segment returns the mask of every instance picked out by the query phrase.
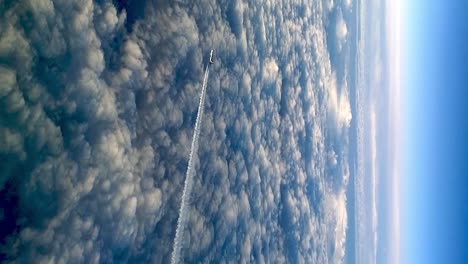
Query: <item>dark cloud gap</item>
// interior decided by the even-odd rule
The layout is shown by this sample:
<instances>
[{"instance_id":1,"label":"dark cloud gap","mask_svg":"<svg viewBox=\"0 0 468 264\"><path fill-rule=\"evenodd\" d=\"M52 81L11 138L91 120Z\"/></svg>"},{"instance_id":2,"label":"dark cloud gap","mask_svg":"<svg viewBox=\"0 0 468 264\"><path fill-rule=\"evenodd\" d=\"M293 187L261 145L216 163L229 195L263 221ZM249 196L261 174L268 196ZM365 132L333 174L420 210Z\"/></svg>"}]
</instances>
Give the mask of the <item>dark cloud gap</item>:
<instances>
[{"instance_id":1,"label":"dark cloud gap","mask_svg":"<svg viewBox=\"0 0 468 264\"><path fill-rule=\"evenodd\" d=\"M5 245L9 236L17 234L21 227L17 221L19 214L18 210L19 206L19 199L17 191L18 191L15 183L13 183L14 179L9 179L6 183L2 184L2 188L0 191L0 239L0 245ZM0 253L0 261L2 262L7 260L8 253L2 250ZM0 155L0 162L3 164L10 164L6 158L2 157L4 155ZM6 175L7 172L5 168L1 170L1 175Z\"/></svg>"},{"instance_id":2,"label":"dark cloud gap","mask_svg":"<svg viewBox=\"0 0 468 264\"><path fill-rule=\"evenodd\" d=\"M143 18L145 14L145 9L147 6L148 1L134 0L113 0L113 2L120 14L124 9L125 10L127 14L127 18L125 23L125 27L127 31L131 32L133 28L133 26L138 20Z\"/></svg>"}]
</instances>

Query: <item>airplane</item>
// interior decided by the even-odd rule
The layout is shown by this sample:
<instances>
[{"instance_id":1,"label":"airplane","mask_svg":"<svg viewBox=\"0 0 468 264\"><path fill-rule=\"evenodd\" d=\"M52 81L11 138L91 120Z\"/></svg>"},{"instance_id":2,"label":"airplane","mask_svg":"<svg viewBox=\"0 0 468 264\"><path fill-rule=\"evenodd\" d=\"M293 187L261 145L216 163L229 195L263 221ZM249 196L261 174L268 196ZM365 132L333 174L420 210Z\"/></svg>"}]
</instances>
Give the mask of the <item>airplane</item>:
<instances>
[{"instance_id":1,"label":"airplane","mask_svg":"<svg viewBox=\"0 0 468 264\"><path fill-rule=\"evenodd\" d=\"M210 53L209 63L212 64L214 63L213 58L213 50L211 50Z\"/></svg>"}]
</instances>

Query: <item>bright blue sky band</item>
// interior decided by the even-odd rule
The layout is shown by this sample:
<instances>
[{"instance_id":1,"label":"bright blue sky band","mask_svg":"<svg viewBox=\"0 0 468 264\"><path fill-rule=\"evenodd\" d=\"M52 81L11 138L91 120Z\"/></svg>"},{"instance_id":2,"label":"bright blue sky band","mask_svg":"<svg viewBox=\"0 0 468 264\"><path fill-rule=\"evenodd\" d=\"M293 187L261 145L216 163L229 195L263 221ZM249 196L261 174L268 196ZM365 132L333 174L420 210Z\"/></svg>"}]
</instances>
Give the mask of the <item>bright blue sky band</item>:
<instances>
[{"instance_id":1,"label":"bright blue sky band","mask_svg":"<svg viewBox=\"0 0 468 264\"><path fill-rule=\"evenodd\" d=\"M406 107L404 129L405 141L404 152L405 168L402 177L403 188L402 207L402 249L405 263L467 263L467 211L468 163L468 51L468 24L467 19L468 7L465 1L437 1L414 1L406 6L406 20L404 42L406 53L404 60L406 71L403 85L404 103Z\"/></svg>"}]
</instances>

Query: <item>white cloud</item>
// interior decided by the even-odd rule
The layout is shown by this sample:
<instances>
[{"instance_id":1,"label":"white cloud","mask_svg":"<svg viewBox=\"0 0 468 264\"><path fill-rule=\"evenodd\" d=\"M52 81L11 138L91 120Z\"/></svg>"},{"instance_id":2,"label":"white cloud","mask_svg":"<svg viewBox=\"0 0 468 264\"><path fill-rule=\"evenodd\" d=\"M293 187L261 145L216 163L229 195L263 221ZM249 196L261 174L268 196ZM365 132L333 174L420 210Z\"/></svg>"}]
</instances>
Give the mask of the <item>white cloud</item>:
<instances>
[{"instance_id":1,"label":"white cloud","mask_svg":"<svg viewBox=\"0 0 468 264\"><path fill-rule=\"evenodd\" d=\"M268 82L271 82L275 80L277 76L278 72L278 66L276 62L273 58L270 58L266 60L263 65L263 79Z\"/></svg>"},{"instance_id":2,"label":"white cloud","mask_svg":"<svg viewBox=\"0 0 468 264\"><path fill-rule=\"evenodd\" d=\"M349 175L345 145L351 114L346 83L337 84L336 71L331 64L324 24L334 5L332 0L323 6L318 2L302 3L304 14L300 17L292 10L267 2L264 6L248 5L233 5L234 21L226 21L227 8L208 0L192 4L190 12L181 3L170 6L148 1L144 14L128 14L114 6L112 1L89 1L79 2L44 1L39 5L13 5L0 21L0 57L6 61L0 68L0 116L16 121L0 128L1 153L11 155L31 168L18 183L22 211L27 212L24 226L5 248L13 259L20 262L41 261L98 263L103 262L166 262L171 251L193 125L199 94L204 61L210 48L216 49L217 62L211 67L206 102L206 115L201 132L199 153L195 163L195 178L192 211L187 237L190 242L184 252L185 261L216 262L229 259L239 262L281 262L314 263L341 262L343 258L347 216L345 191ZM124 26L127 18L138 18L129 30ZM30 14L28 24L22 25L19 16ZM330 143L336 137L343 146Z\"/></svg>"},{"instance_id":3,"label":"white cloud","mask_svg":"<svg viewBox=\"0 0 468 264\"><path fill-rule=\"evenodd\" d=\"M344 0L344 4L347 9L350 9L352 7L353 3L353 1L351 0Z\"/></svg>"},{"instance_id":4,"label":"white cloud","mask_svg":"<svg viewBox=\"0 0 468 264\"><path fill-rule=\"evenodd\" d=\"M338 39L341 40L345 40L345 37L346 39L348 33L347 26L342 15L340 15L336 24L336 34Z\"/></svg>"},{"instance_id":5,"label":"white cloud","mask_svg":"<svg viewBox=\"0 0 468 264\"><path fill-rule=\"evenodd\" d=\"M347 25L342 13L341 9L338 10L337 15L336 21L335 30L338 46L338 51L342 52L341 51L343 46L346 42L347 40L348 30Z\"/></svg>"},{"instance_id":6,"label":"white cloud","mask_svg":"<svg viewBox=\"0 0 468 264\"><path fill-rule=\"evenodd\" d=\"M346 81L345 81L344 85L340 90L337 86L336 74L334 72L329 79L327 84L328 92L328 103L334 119L336 127L340 132L343 129L349 128L352 117L351 109L350 104Z\"/></svg>"},{"instance_id":7,"label":"white cloud","mask_svg":"<svg viewBox=\"0 0 468 264\"><path fill-rule=\"evenodd\" d=\"M333 262L336 263L341 261L345 254L346 230L347 232L347 219L346 198L345 191L341 190L337 196L332 208L334 208L335 212L334 218L336 222L335 231L335 241L334 248L338 250L334 258Z\"/></svg>"}]
</instances>

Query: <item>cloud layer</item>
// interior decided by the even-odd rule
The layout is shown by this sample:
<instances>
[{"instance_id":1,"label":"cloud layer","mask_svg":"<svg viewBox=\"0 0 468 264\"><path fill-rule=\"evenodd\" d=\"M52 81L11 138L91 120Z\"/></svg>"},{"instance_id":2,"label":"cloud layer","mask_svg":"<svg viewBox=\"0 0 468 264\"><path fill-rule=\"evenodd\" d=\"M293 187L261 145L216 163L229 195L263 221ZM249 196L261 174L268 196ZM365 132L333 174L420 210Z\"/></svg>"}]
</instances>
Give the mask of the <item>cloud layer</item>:
<instances>
[{"instance_id":1,"label":"cloud layer","mask_svg":"<svg viewBox=\"0 0 468 264\"><path fill-rule=\"evenodd\" d=\"M331 64L324 23L335 6L328 1L319 2L285 1L276 3L199 1L195 3L148 1L143 9L125 9L111 1L9 1L3 4L0 13L0 153L2 160L0 188L13 190L17 198L7 207L16 207L16 228L10 230L2 248L3 254L14 262L64 262L68 263L133 262L169 263L173 241L198 100L204 63L210 49L215 49L216 62L211 69L207 92L205 118L201 128L199 152L195 161L194 189L183 254L186 262L243 262L338 263L343 259L347 219L345 191L349 175L347 133L351 118L347 85Z\"/></svg>"}]
</instances>

